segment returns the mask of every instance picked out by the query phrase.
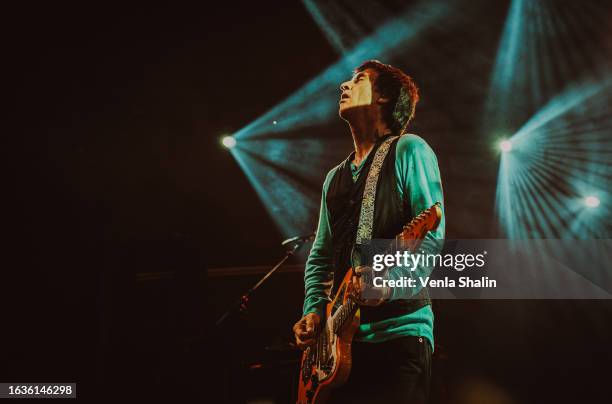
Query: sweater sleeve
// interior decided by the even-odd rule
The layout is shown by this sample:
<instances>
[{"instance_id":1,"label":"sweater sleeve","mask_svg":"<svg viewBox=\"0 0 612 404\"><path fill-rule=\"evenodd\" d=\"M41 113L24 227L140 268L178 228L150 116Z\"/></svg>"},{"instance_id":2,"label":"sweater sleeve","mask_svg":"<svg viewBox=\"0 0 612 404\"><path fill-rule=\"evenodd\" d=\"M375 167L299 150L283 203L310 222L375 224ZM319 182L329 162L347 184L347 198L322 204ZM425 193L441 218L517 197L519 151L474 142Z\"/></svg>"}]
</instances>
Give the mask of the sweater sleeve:
<instances>
[{"instance_id":1,"label":"sweater sleeve","mask_svg":"<svg viewBox=\"0 0 612 404\"><path fill-rule=\"evenodd\" d=\"M305 268L304 280L305 284L305 296L303 308L303 315L311 313L316 313L322 317L324 316L325 306L330 300L329 296L332 287L333 279L332 247L331 230L328 211L326 201L327 189L336 169L332 169L328 174L324 182L321 203L317 233L307 260Z\"/></svg>"},{"instance_id":2,"label":"sweater sleeve","mask_svg":"<svg viewBox=\"0 0 612 404\"><path fill-rule=\"evenodd\" d=\"M407 198L412 217L414 217L437 202L441 203L443 212L441 221L436 230L427 232L421 248L428 254L436 254L440 252L445 233L445 219L442 183L437 159L431 147L419 136L408 134L399 138L396 150L396 173L400 194L403 200ZM407 268L397 267L389 272L389 279L399 279L403 276L416 278L416 288L409 290L409 288L392 288L392 299L407 298L419 292L421 288L421 283L417 278L429 276L433 268L421 265L413 270Z\"/></svg>"}]
</instances>

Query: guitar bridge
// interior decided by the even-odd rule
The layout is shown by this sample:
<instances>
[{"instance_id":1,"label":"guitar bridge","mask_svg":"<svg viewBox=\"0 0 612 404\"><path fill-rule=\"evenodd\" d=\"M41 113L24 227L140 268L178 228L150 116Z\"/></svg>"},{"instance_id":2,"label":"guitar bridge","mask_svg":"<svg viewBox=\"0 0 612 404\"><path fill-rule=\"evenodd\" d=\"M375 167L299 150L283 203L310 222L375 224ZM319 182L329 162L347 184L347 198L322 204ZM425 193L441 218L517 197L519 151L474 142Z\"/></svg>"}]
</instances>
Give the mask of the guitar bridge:
<instances>
[{"instance_id":1,"label":"guitar bridge","mask_svg":"<svg viewBox=\"0 0 612 404\"><path fill-rule=\"evenodd\" d=\"M310 348L307 348L304 361L302 367L301 377L304 385L308 384L309 381L312 375L312 356Z\"/></svg>"}]
</instances>

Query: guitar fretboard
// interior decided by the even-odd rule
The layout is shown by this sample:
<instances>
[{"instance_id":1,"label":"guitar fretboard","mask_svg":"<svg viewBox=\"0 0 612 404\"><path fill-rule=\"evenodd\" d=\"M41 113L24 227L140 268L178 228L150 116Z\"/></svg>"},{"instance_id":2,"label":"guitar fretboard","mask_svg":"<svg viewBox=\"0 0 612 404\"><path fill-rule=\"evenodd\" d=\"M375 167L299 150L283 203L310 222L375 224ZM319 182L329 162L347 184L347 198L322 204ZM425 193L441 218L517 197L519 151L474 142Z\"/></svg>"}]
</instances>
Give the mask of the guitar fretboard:
<instances>
[{"instance_id":1,"label":"guitar fretboard","mask_svg":"<svg viewBox=\"0 0 612 404\"><path fill-rule=\"evenodd\" d=\"M356 311L358 306L354 299L350 295L346 302L340 306L340 307L333 316L332 325L334 333L337 333L342 327L347 320L347 319L351 318Z\"/></svg>"}]
</instances>

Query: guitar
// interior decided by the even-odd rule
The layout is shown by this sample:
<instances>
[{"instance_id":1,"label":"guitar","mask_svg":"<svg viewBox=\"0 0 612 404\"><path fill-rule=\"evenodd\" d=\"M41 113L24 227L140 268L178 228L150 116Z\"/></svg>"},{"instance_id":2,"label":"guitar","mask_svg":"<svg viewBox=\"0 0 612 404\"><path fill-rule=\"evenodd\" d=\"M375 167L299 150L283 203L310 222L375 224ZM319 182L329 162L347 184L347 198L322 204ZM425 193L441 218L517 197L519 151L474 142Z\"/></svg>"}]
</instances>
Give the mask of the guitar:
<instances>
[{"instance_id":1,"label":"guitar","mask_svg":"<svg viewBox=\"0 0 612 404\"><path fill-rule=\"evenodd\" d=\"M297 404L324 404L332 390L344 384L349 376L352 364L351 353L351 343L360 323L360 313L358 304L353 293L352 283L353 269L347 271L334 298L326 307L326 319L322 326L314 344L305 349L302 356L299 379ZM441 203L437 202L411 220L395 238L395 246L399 249L416 251L421 244L427 232L435 230L438 226L442 217Z\"/></svg>"}]
</instances>

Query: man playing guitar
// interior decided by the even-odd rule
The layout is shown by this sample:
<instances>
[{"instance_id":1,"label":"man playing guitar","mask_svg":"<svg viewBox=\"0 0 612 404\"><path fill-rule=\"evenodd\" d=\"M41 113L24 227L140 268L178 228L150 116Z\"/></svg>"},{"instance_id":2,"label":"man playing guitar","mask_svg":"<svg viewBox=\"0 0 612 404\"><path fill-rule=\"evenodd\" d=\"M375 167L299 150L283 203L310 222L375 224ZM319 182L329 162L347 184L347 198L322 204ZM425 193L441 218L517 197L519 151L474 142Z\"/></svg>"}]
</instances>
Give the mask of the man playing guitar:
<instances>
[{"instance_id":1,"label":"man playing guitar","mask_svg":"<svg viewBox=\"0 0 612 404\"><path fill-rule=\"evenodd\" d=\"M324 182L317 235L307 261L305 272L305 298L302 318L293 327L297 345L303 349L313 344L325 315L325 308L335 287L351 266L351 252L356 240L366 180L376 151L384 142L389 149L379 168L375 197L372 231L373 238L390 239L401 230L403 225L436 202L443 202L441 179L435 153L420 136L405 133L419 99L418 89L410 77L397 68L372 60L364 63L356 69L351 80L342 83L338 115L349 124L355 148L348 158L329 172ZM352 345L352 367L347 383L331 393L330 402L355 403L426 403L429 397L434 316L426 290L422 289L409 299L394 298L395 290L385 289L378 298L361 298L374 295L371 282L365 281L373 270L368 267L356 266L352 283L360 310L361 322ZM444 215L435 231L428 232L425 239L444 239L445 220Z\"/></svg>"}]
</instances>

